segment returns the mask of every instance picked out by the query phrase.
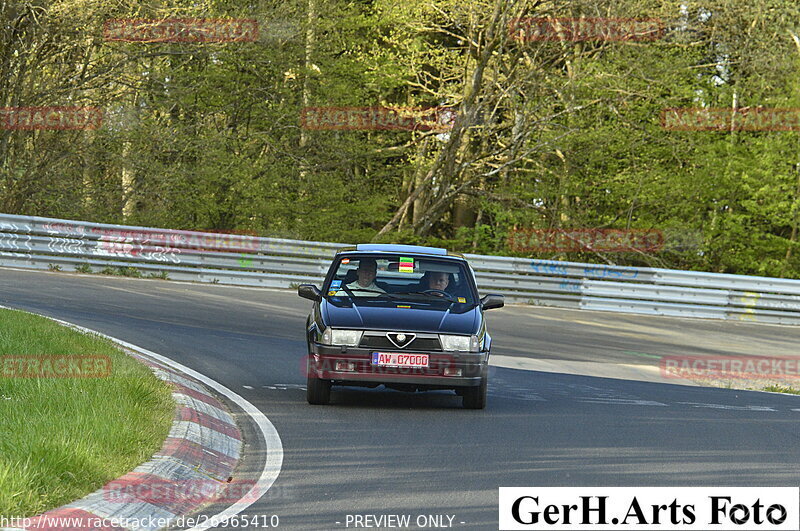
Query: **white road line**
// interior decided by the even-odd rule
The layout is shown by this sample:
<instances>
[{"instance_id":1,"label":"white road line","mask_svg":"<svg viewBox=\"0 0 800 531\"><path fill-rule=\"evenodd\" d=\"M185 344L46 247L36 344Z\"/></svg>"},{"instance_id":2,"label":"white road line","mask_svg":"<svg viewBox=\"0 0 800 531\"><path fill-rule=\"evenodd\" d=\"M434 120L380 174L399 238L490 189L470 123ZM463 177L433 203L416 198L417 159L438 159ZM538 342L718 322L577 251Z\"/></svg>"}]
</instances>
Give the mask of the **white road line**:
<instances>
[{"instance_id":1,"label":"white road line","mask_svg":"<svg viewBox=\"0 0 800 531\"><path fill-rule=\"evenodd\" d=\"M662 406L667 407L667 404L655 401L635 399L609 398L600 397L589 397L585 398L578 398L577 401L587 403L610 404L634 405L647 406Z\"/></svg>"},{"instance_id":2,"label":"white road line","mask_svg":"<svg viewBox=\"0 0 800 531\"><path fill-rule=\"evenodd\" d=\"M281 439L275 427L263 413L247 400L216 381L192 369L159 354L107 335L66 321L46 316L42 316L72 328L106 338L124 347L159 361L200 381L238 405L258 426L265 440L267 451L267 457L261 474L257 482L242 498L223 511L211 517L203 524L191 528L185 531L204 531L212 526L212 520L223 521L240 513L266 494L268 490L274 483L281 471L283 460L283 448ZM0 309L5 309L29 312L0 305ZM245 499L249 501L240 501Z\"/></svg>"},{"instance_id":3,"label":"white road line","mask_svg":"<svg viewBox=\"0 0 800 531\"><path fill-rule=\"evenodd\" d=\"M678 404L689 405L696 408L702 408L719 409L741 411L763 411L773 412L778 411L772 407L749 405L741 406L707 403L685 402L677 402Z\"/></svg>"}]
</instances>

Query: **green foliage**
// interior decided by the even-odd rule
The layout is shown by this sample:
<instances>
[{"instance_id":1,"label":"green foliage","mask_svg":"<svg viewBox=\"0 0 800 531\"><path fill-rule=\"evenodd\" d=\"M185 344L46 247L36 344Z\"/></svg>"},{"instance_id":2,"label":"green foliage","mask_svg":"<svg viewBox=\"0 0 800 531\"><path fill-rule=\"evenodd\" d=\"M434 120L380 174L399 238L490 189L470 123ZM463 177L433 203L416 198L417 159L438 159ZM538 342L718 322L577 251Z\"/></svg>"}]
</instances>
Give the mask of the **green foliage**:
<instances>
[{"instance_id":1,"label":"green foliage","mask_svg":"<svg viewBox=\"0 0 800 531\"><path fill-rule=\"evenodd\" d=\"M133 267L123 266L125 267L117 267L107 266L100 271L100 274L106 275L117 276L122 276L138 278L142 278L142 273L137 269Z\"/></svg>"},{"instance_id":2,"label":"green foliage","mask_svg":"<svg viewBox=\"0 0 800 531\"><path fill-rule=\"evenodd\" d=\"M85 131L29 131L0 129L0 212L185 229L252 230L266 236L351 243L374 241L439 245L463 252L511 254L506 241L515 228L607 228L663 230L668 240L659 253L517 253L529 256L800 278L800 163L796 131L675 131L662 128L661 110L676 107L799 107L800 4L786 0L722 0L712 4L699 0L579 0L548 2L489 0L420 2L316 0L246 3L212 0L117 4L80 0L49 0L0 6L0 106L81 104L104 108L104 127ZM305 106L446 106L459 110L466 126L447 136L420 131L316 131L300 127L301 110ZM103 24L110 18L241 17L259 21L258 41L233 43L117 42L103 40ZM519 41L509 37L507 26L515 17L661 18L666 34L652 41Z\"/></svg>"},{"instance_id":3,"label":"green foliage","mask_svg":"<svg viewBox=\"0 0 800 531\"><path fill-rule=\"evenodd\" d=\"M792 394L796 395L800 394L800 389L794 388L789 386L775 385L771 385L762 389L765 391L779 393L788 394Z\"/></svg>"}]
</instances>

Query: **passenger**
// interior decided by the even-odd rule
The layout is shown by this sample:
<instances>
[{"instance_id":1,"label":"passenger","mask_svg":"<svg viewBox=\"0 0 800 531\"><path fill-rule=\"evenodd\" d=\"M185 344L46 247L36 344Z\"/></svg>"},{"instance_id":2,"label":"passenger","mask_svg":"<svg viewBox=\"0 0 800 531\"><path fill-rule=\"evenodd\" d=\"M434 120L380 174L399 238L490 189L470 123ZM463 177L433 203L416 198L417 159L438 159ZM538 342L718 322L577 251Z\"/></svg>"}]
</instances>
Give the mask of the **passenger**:
<instances>
[{"instance_id":1,"label":"passenger","mask_svg":"<svg viewBox=\"0 0 800 531\"><path fill-rule=\"evenodd\" d=\"M359 261L359 265L357 269L357 280L346 285L348 289L355 294L359 296L359 291L364 295L368 295L373 291L385 294L385 290L374 283L377 273L377 262L373 259L365 259ZM336 295L346 295L346 291L340 290Z\"/></svg>"}]
</instances>

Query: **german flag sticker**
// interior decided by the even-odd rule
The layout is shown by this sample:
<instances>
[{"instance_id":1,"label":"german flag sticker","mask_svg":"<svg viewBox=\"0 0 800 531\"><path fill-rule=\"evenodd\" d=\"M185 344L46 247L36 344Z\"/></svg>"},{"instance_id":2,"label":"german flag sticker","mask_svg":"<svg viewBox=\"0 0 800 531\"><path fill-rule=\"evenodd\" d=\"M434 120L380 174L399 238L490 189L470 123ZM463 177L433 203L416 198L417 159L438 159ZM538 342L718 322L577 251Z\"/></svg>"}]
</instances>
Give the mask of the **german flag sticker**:
<instances>
[{"instance_id":1,"label":"german flag sticker","mask_svg":"<svg viewBox=\"0 0 800 531\"><path fill-rule=\"evenodd\" d=\"M414 269L414 258L401 257L399 263L399 272L406 273L413 273Z\"/></svg>"}]
</instances>

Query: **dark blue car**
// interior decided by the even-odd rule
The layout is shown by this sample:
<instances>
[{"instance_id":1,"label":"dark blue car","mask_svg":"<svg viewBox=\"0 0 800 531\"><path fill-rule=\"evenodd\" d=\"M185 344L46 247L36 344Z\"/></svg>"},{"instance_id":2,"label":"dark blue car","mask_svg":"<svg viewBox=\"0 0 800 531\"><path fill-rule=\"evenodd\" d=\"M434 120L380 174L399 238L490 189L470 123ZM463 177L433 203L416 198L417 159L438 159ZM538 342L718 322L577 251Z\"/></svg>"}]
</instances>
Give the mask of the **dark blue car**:
<instances>
[{"instance_id":1,"label":"dark blue car","mask_svg":"<svg viewBox=\"0 0 800 531\"><path fill-rule=\"evenodd\" d=\"M448 389L463 397L465 408L482 409L486 406L489 355L492 341L483 314L484 310L502 307L504 303L501 294L479 297L473 271L463 256L438 248L401 245L364 244L337 252L320 291L315 285L305 284L298 287L298 294L315 302L307 322L308 359L307 364L307 399L310 404L328 404L332 386L388 387L411 392L435 389Z\"/></svg>"}]
</instances>

